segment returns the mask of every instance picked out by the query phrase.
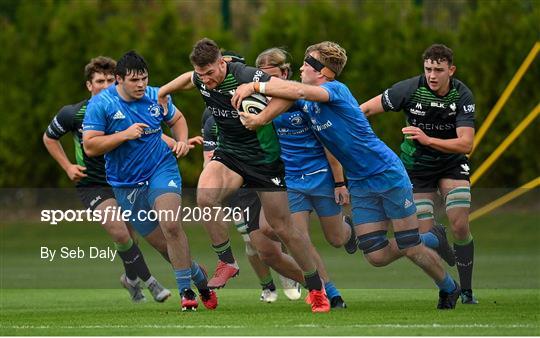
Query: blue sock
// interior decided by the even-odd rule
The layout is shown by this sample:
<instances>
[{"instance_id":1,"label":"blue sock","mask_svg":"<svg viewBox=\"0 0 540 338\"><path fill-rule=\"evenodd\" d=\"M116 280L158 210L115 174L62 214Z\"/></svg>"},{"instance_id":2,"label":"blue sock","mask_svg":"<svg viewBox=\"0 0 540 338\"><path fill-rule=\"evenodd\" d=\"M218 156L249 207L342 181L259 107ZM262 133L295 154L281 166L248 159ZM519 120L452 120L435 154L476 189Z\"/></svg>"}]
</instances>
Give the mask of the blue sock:
<instances>
[{"instance_id":1,"label":"blue sock","mask_svg":"<svg viewBox=\"0 0 540 338\"><path fill-rule=\"evenodd\" d=\"M337 296L341 296L340 293L333 283L329 281L324 284L324 286L328 299L331 299Z\"/></svg>"},{"instance_id":2,"label":"blue sock","mask_svg":"<svg viewBox=\"0 0 540 338\"><path fill-rule=\"evenodd\" d=\"M438 248L439 244L439 240L438 239L434 234L430 232L425 232L427 233L422 233L420 234L421 242L426 246L433 249Z\"/></svg>"},{"instance_id":3,"label":"blue sock","mask_svg":"<svg viewBox=\"0 0 540 338\"><path fill-rule=\"evenodd\" d=\"M176 269L174 270L177 284L180 295L182 295L182 290L186 289L190 289L191 279L191 269L189 268L187 269Z\"/></svg>"},{"instance_id":4,"label":"blue sock","mask_svg":"<svg viewBox=\"0 0 540 338\"><path fill-rule=\"evenodd\" d=\"M436 282L436 283L440 290L445 291L443 292L451 293L456 289L456 285L451 277L447 271L445 277L442 282Z\"/></svg>"},{"instance_id":5,"label":"blue sock","mask_svg":"<svg viewBox=\"0 0 540 338\"><path fill-rule=\"evenodd\" d=\"M191 278L196 286L200 289L201 288L205 288L206 286L206 278L202 270L199 265L199 264L194 261L192 261L191 270Z\"/></svg>"}]
</instances>

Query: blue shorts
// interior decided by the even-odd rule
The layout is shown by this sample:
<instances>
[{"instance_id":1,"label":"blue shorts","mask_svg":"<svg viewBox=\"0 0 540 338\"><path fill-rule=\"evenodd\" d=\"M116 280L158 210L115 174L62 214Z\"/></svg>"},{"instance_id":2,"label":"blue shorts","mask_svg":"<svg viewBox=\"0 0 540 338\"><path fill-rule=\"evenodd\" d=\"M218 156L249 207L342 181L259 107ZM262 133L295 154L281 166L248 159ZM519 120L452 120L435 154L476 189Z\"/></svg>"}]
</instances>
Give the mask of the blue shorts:
<instances>
[{"instance_id":1,"label":"blue shorts","mask_svg":"<svg viewBox=\"0 0 540 338\"><path fill-rule=\"evenodd\" d=\"M336 215L341 212L341 206L335 202L334 191L334 180L330 169L324 169L310 174L300 175L285 175L290 212L293 213L304 211L311 211L315 210L319 217L328 217Z\"/></svg>"},{"instance_id":2,"label":"blue shorts","mask_svg":"<svg viewBox=\"0 0 540 338\"><path fill-rule=\"evenodd\" d=\"M361 180L349 180L349 190L352 202L352 211L353 221L355 225L382 221L390 219L401 219L412 215L416 213L416 209L413 198L412 185L409 179L401 161L397 161L391 167L382 172Z\"/></svg>"},{"instance_id":3,"label":"blue shorts","mask_svg":"<svg viewBox=\"0 0 540 338\"><path fill-rule=\"evenodd\" d=\"M148 181L139 183L137 187L125 188L113 188L117 202L122 209L131 211L130 222L137 231L144 237L150 234L153 230L159 226L159 221L149 220L144 217L140 217L146 214L139 214L139 211L143 210L147 212L154 208L155 200L161 195L168 193L175 193L181 196L181 177L176 163L168 162L157 168Z\"/></svg>"}]
</instances>

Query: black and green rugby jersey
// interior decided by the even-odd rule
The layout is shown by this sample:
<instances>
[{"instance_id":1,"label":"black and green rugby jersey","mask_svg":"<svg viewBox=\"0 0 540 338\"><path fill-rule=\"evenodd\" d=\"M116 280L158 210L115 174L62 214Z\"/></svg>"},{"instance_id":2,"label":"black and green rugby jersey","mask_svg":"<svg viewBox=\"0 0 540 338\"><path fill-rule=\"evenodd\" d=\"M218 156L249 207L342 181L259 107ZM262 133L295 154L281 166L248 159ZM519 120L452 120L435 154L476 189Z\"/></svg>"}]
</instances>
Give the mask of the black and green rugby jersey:
<instances>
[{"instance_id":1,"label":"black and green rugby jersey","mask_svg":"<svg viewBox=\"0 0 540 338\"><path fill-rule=\"evenodd\" d=\"M452 78L450 82L450 91L444 96L439 96L430 89L424 74L397 83L382 93L382 105L385 111L405 111L408 125L415 126L423 130L425 134L431 137L442 139L448 139L457 138L456 127L474 127L474 119L475 105L472 93L461 81ZM465 157L465 154L453 154L442 152L430 147L422 145L417 141L404 138L401 148L401 158L407 170L418 171L424 171L439 168L449 162Z\"/></svg>"},{"instance_id":2,"label":"black and green rugby jersey","mask_svg":"<svg viewBox=\"0 0 540 338\"><path fill-rule=\"evenodd\" d=\"M46 135L51 138L57 140L70 131L72 133L75 147L75 155L77 164L86 167L85 173L88 176L83 178L75 185L78 187L97 185L107 186L105 167L105 161L103 156L93 157L88 157L84 151L82 143L82 124L86 110L88 99L75 104L64 106L60 110L50 123L46 131Z\"/></svg>"},{"instance_id":3,"label":"black and green rugby jersey","mask_svg":"<svg viewBox=\"0 0 540 338\"><path fill-rule=\"evenodd\" d=\"M201 93L208 110L212 113L218 129L217 149L250 165L267 164L280 160L280 147L278 138L272 123L253 131L246 129L240 121L238 111L231 105L231 99L237 87L244 83L260 81L265 82L270 80L270 76L258 69L237 62L227 64L227 72L224 81L214 89L207 89L195 72L192 81Z\"/></svg>"}]
</instances>

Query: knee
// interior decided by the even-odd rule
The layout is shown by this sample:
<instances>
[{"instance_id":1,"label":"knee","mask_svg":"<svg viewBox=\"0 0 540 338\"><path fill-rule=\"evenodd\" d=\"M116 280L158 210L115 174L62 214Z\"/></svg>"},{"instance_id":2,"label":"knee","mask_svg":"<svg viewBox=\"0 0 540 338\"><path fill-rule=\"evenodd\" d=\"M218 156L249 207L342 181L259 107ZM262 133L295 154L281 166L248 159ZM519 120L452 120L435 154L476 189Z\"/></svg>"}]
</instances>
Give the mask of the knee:
<instances>
[{"instance_id":1,"label":"knee","mask_svg":"<svg viewBox=\"0 0 540 338\"><path fill-rule=\"evenodd\" d=\"M281 253L276 250L264 250L258 252L260 258L262 262L269 266L273 266L276 261L278 260Z\"/></svg>"},{"instance_id":2,"label":"knee","mask_svg":"<svg viewBox=\"0 0 540 338\"><path fill-rule=\"evenodd\" d=\"M260 228L260 229L265 236L272 239L277 239L276 234L273 229L267 226L263 227Z\"/></svg>"},{"instance_id":3,"label":"knee","mask_svg":"<svg viewBox=\"0 0 540 338\"><path fill-rule=\"evenodd\" d=\"M343 239L337 236L333 235L326 237L328 243L335 248L339 248L344 245L343 240Z\"/></svg>"},{"instance_id":4,"label":"knee","mask_svg":"<svg viewBox=\"0 0 540 338\"><path fill-rule=\"evenodd\" d=\"M364 254L366 259L372 266L377 267L381 267L385 266L389 264L389 261L382 254L375 252L371 252L373 253Z\"/></svg>"},{"instance_id":5,"label":"knee","mask_svg":"<svg viewBox=\"0 0 540 338\"><path fill-rule=\"evenodd\" d=\"M463 224L456 224L455 226L453 222L451 227L452 231L453 237L456 240L463 240L467 239L470 235L470 231L467 223Z\"/></svg>"},{"instance_id":6,"label":"knee","mask_svg":"<svg viewBox=\"0 0 540 338\"><path fill-rule=\"evenodd\" d=\"M200 207L209 207L220 206L220 205L218 197L214 194L213 194L208 191L199 192L197 194L197 205ZM209 189L204 189L207 190Z\"/></svg>"},{"instance_id":7,"label":"knee","mask_svg":"<svg viewBox=\"0 0 540 338\"><path fill-rule=\"evenodd\" d=\"M273 224L271 229L267 230L266 229L265 236L267 231L271 238L273 234L274 238L276 236L280 238L281 239L290 237L294 232L286 226L283 222Z\"/></svg>"},{"instance_id":8,"label":"knee","mask_svg":"<svg viewBox=\"0 0 540 338\"><path fill-rule=\"evenodd\" d=\"M173 238L178 238L182 232L181 228L179 224L175 222L164 222L160 224L160 226L166 239Z\"/></svg>"},{"instance_id":9,"label":"knee","mask_svg":"<svg viewBox=\"0 0 540 338\"><path fill-rule=\"evenodd\" d=\"M112 238L114 242L121 243L127 243L131 237L129 232L127 228L124 223L104 223L103 227L111 237Z\"/></svg>"}]
</instances>

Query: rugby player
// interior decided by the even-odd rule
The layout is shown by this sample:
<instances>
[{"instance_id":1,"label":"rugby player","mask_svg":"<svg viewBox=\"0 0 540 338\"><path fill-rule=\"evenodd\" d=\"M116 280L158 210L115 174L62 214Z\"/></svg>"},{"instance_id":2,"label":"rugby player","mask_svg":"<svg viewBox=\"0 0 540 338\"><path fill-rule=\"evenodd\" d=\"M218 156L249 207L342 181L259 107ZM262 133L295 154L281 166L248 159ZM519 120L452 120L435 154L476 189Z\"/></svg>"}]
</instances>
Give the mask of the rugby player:
<instances>
[{"instance_id":1,"label":"rugby player","mask_svg":"<svg viewBox=\"0 0 540 338\"><path fill-rule=\"evenodd\" d=\"M474 255L474 244L469 225L469 214L471 199L469 175L470 165L466 154L472 150L475 130L474 125L475 104L473 94L464 83L453 77L456 71L456 67L453 62L453 51L445 45L435 44L425 50L422 57L424 70L424 74L398 82L379 95L362 104L361 109L368 116L387 111L404 111L407 118L407 126L401 130L405 136L402 144L400 157L412 182L420 230L424 232L440 226L434 223L434 205L438 192L444 201L454 240L455 259L462 289L461 300L463 304L478 304L472 290L472 279Z\"/></svg>"},{"instance_id":2,"label":"rugby player","mask_svg":"<svg viewBox=\"0 0 540 338\"><path fill-rule=\"evenodd\" d=\"M341 205L349 204L349 193L345 185L342 167L339 163L320 143L306 121L304 120L300 111L289 110L274 119L273 123L278 135L281 147L281 157L285 165L285 178L290 209L293 223L300 226L309 238L309 230L310 212L316 211L324 234L328 242L335 247L345 246L348 253L353 254L357 249L357 241L352 225L352 221L346 222L350 218L342 216ZM256 66L267 74L283 79L289 79L292 75L292 71L287 59L287 52L279 48L270 48L259 54L256 60ZM312 244L311 251L323 280L327 295L330 300L331 308L346 308L346 304L338 290L330 279L323 261L316 249Z\"/></svg>"},{"instance_id":3,"label":"rugby player","mask_svg":"<svg viewBox=\"0 0 540 338\"><path fill-rule=\"evenodd\" d=\"M157 222L140 216L140 211L178 211L181 206L181 178L176 160L168 146L161 138L162 133L161 122L165 122L171 129L177 141L171 150L177 157L184 156L189 152L187 124L181 112L168 100L168 115L163 114L163 110L156 100L158 88L148 86L148 68L144 59L133 50L123 55L117 64L115 72L116 84L109 87L90 100L83 123L83 148L89 156L99 156L105 154L107 180L111 185L119 205L125 210L130 210L133 216L132 223L139 233L146 237L162 231L166 239L168 255L174 271L181 300L182 310L195 310L198 305L195 294L191 289L192 277L200 293L200 297L206 308L213 309L217 307L217 298L214 291L208 288L205 274L197 263L192 261L186 235L181 225L181 220L174 217L162 217Z\"/></svg>"},{"instance_id":4,"label":"rugby player","mask_svg":"<svg viewBox=\"0 0 540 338\"><path fill-rule=\"evenodd\" d=\"M251 215L242 212L242 218L234 221L237 230L241 235L245 245L245 252L249 262L259 280L262 289L260 297L260 301L269 303L276 302L278 295L275 284L268 264L263 261L260 256L264 258L265 261L279 269L280 260L276 258L281 256L280 250L282 250L279 245L274 244L266 238L260 237L266 233L259 231L260 225L259 215L261 207L260 201L256 192L250 189L240 189L229 198L229 205L234 208L239 208L243 211L249 208ZM204 125L205 127L203 132L204 146L205 165L209 162L217 145L217 127L211 113L206 109L203 115ZM283 291L287 298L291 300L298 300L301 296L301 284L294 280L279 274L280 281L283 287ZM271 253L259 244L260 252L256 248L254 243L263 243L267 247L272 248ZM299 268L295 263L295 270L301 274ZM253 241L250 238L255 237ZM249 221L245 220L249 217ZM303 278L299 281L303 282Z\"/></svg>"},{"instance_id":5,"label":"rugby player","mask_svg":"<svg viewBox=\"0 0 540 338\"><path fill-rule=\"evenodd\" d=\"M419 232L415 206L413 200L411 183L399 158L375 135L353 96L347 87L334 78L342 72L347 60L346 51L336 43L327 41L307 47L303 65L300 69L301 73L302 83L274 78L244 84L236 89L232 101L233 107L238 107L243 99L255 92L273 97L266 109L258 115L240 112L244 125L249 129L256 129L263 126L292 105L298 110L302 111L320 141L337 159L344 167L348 181L348 185L352 203L353 220L358 241L358 247L362 250L368 262L375 266L385 266L404 255L421 268L433 279L439 288L439 300L437 309L454 309L460 293L460 287L443 268L436 253L422 244ZM388 220L393 224L395 240L389 241L386 236Z\"/></svg>"},{"instance_id":6,"label":"rugby player","mask_svg":"<svg viewBox=\"0 0 540 338\"><path fill-rule=\"evenodd\" d=\"M214 41L204 38L196 43L190 57L195 70L183 74L161 88L159 93L160 101L174 91L196 88L200 91L207 107L211 110L219 130L219 143L210 162L205 167L200 177L198 187L198 203L200 207L222 207L226 198L241 187L253 188L257 189L266 218L272 229L287 248L290 254L303 271L305 284L309 291L312 312L329 312L330 306L314 261L309 252L309 239L298 229L291 225L284 180L284 166L280 159L279 142L272 125L265 126L256 132L245 129L241 122L236 108L231 105L231 99L235 90L240 84L259 80L268 81L270 76L255 68L246 66L240 63L227 63L222 57L218 46ZM221 216L204 223L219 260L214 276L209 282L210 287L221 287L240 271L231 251L227 225ZM276 269L281 274L289 276Z\"/></svg>"},{"instance_id":7,"label":"rugby player","mask_svg":"<svg viewBox=\"0 0 540 338\"><path fill-rule=\"evenodd\" d=\"M62 107L50 123L43 136L44 144L50 154L66 173L70 180L74 182L79 196L84 206L92 211L96 210L101 212L107 208L118 207L111 187L106 180L104 156L89 157L84 150L82 144L82 125L89 99L86 99L77 103ZM114 242L118 254L122 260L125 272L120 278L122 286L127 289L133 302L139 302L146 301L143 292L143 282L147 286L155 301L163 303L172 293L163 287L151 273L137 244L133 240L131 230L123 221L114 219L106 219L102 225ZM116 61L108 57L99 56L90 60L84 69L86 81L86 87L93 97L113 83ZM72 134L74 139L76 163L72 163L65 154L60 139L69 132ZM157 247L158 251L164 249L155 243L151 243Z\"/></svg>"}]
</instances>

